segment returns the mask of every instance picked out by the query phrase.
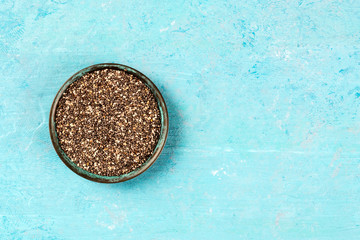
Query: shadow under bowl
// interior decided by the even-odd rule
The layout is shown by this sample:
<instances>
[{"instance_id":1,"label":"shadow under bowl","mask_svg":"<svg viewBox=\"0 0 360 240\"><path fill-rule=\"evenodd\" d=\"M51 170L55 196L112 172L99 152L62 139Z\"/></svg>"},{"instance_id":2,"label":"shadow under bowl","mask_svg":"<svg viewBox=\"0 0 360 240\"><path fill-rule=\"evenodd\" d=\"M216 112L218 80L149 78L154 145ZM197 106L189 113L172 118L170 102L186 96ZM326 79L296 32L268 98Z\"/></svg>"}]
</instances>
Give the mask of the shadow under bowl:
<instances>
[{"instance_id":1,"label":"shadow under bowl","mask_svg":"<svg viewBox=\"0 0 360 240\"><path fill-rule=\"evenodd\" d=\"M165 145L168 133L169 125L168 111L164 100L160 92L153 82L143 74L135 69L124 65L112 63L101 63L103 64L98 64L87 67L79 71L72 76L65 82L57 93L51 107L49 121L49 130L52 143L58 155L68 168L77 174L89 180L102 183L116 183L125 181L134 178L147 170L158 158ZM86 74L95 71L104 69L112 69L124 71L135 76L143 82L152 92L158 104L161 117L161 128L159 140L152 155L140 167L129 173L117 176L102 176L87 171L77 166L65 153L60 146L56 128L55 116L57 107L60 99L62 95L69 86Z\"/></svg>"}]
</instances>

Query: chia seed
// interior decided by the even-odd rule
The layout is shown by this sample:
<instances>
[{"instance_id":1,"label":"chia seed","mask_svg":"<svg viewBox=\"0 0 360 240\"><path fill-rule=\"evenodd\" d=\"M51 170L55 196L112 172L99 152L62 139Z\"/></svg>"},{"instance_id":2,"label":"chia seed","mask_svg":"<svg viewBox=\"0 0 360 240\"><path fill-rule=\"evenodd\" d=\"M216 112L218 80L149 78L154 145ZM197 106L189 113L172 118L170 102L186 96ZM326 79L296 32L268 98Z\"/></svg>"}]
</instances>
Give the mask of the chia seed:
<instances>
[{"instance_id":1,"label":"chia seed","mask_svg":"<svg viewBox=\"0 0 360 240\"><path fill-rule=\"evenodd\" d=\"M103 176L117 176L131 172L140 167L153 153L159 139L161 127L161 118L156 99L148 87L137 77L123 71L112 69L97 70L85 75L70 85L64 92L59 101L55 117L56 130L61 148L76 165L89 172Z\"/></svg>"}]
</instances>

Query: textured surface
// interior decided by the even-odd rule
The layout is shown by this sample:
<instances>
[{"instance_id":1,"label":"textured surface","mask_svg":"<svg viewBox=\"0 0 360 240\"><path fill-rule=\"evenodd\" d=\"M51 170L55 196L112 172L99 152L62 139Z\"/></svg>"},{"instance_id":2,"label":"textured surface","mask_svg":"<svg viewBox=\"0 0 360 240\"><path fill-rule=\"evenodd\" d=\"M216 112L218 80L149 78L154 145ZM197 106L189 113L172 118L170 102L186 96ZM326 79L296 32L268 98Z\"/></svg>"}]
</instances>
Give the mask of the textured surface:
<instances>
[{"instance_id":1,"label":"textured surface","mask_svg":"<svg viewBox=\"0 0 360 240\"><path fill-rule=\"evenodd\" d=\"M360 64L360 2L353 0L334 1L330 0L186 1L79 1L63 0L41 1L21 1L1 0L0 8L0 239L282 239L356 239L360 234ZM63 82L79 69L101 62L116 62L132 66L150 77L160 89L168 105L170 118L170 129L168 142L161 157L147 172L135 179L121 184L107 185L87 181L74 174L60 161L52 147L48 132L48 115L52 100Z\"/></svg>"}]
</instances>

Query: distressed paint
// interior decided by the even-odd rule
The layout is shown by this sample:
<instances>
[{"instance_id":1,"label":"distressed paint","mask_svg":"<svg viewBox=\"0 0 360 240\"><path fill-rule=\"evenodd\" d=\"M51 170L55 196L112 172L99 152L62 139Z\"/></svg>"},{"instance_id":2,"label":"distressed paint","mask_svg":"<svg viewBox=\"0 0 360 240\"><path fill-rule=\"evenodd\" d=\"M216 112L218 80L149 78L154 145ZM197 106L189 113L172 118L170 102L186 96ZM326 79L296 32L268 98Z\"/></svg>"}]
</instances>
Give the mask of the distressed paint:
<instances>
[{"instance_id":1,"label":"distressed paint","mask_svg":"<svg viewBox=\"0 0 360 240\"><path fill-rule=\"evenodd\" d=\"M56 0L48 1L2 0L0 7L0 239L283 239L357 239L360 235L360 82L360 2L354 0L332 1L291 0L225 1L160 1L148 0L126 1L90 1ZM60 160L53 149L49 138L47 121L52 100L63 82L77 71L87 66L103 62L118 62L134 67L150 77L162 92L169 108L170 128L168 143L159 160L145 173L136 179L116 185L107 185L90 182L72 173Z\"/></svg>"}]
</instances>

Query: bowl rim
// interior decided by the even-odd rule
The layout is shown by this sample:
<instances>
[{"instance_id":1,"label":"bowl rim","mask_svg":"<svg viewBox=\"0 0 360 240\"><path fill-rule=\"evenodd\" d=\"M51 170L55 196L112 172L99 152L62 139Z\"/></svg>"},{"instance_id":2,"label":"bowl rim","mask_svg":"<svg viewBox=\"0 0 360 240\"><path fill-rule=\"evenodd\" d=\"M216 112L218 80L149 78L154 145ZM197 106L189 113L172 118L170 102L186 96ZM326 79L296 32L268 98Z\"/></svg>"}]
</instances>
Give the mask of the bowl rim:
<instances>
[{"instance_id":1,"label":"bowl rim","mask_svg":"<svg viewBox=\"0 0 360 240\"><path fill-rule=\"evenodd\" d=\"M78 71L65 81L56 94L51 106L49 120L49 131L52 144L58 156L67 167L80 176L92 181L102 183L115 183L127 181L138 176L147 170L159 157L166 143L169 129L169 120L167 108L165 101L161 93L153 82L149 78L139 71L126 65L114 63L100 63L89 66ZM55 119L56 110L60 99L65 90L74 82L81 78L85 74L98 70L104 69L108 69L110 68L120 70L136 76L151 90L158 104L161 117L161 129L159 139L153 153L140 167L129 173L118 176L102 176L87 171L77 166L65 153L61 148L58 139L56 130Z\"/></svg>"}]
</instances>

